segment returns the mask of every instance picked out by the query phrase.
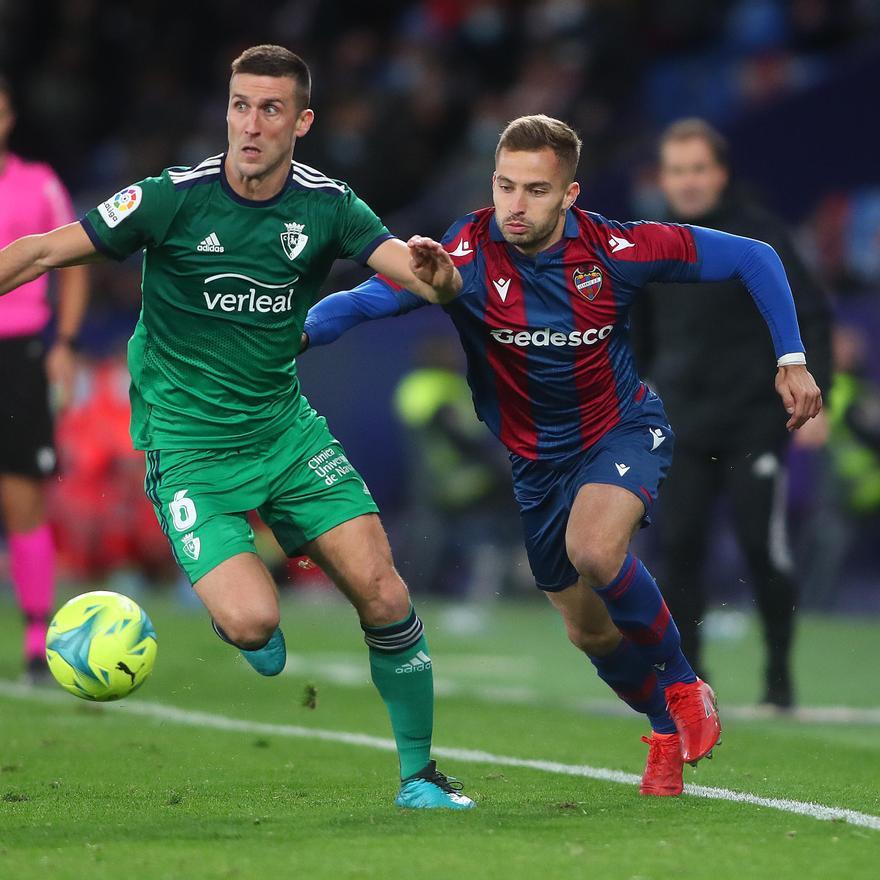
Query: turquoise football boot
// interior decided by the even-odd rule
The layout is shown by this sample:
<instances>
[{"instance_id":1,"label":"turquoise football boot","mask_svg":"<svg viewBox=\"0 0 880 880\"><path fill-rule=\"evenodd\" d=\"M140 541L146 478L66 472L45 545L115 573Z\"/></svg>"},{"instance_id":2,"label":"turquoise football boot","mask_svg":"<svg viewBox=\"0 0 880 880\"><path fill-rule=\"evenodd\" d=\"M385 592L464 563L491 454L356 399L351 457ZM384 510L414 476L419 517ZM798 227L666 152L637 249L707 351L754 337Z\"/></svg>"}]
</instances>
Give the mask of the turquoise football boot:
<instances>
[{"instance_id":1,"label":"turquoise football boot","mask_svg":"<svg viewBox=\"0 0 880 880\"><path fill-rule=\"evenodd\" d=\"M285 667L287 657L285 639L282 631L279 626L274 632L267 643L259 649L251 650L240 649L240 653L249 664L260 674L264 676L274 676L280 674Z\"/></svg>"},{"instance_id":2,"label":"turquoise football boot","mask_svg":"<svg viewBox=\"0 0 880 880\"><path fill-rule=\"evenodd\" d=\"M458 780L448 778L436 769L436 762L432 760L421 772L402 780L400 789L395 801L395 806L411 809L447 809L460 810L471 809L475 807L474 801L460 793L463 786Z\"/></svg>"}]
</instances>

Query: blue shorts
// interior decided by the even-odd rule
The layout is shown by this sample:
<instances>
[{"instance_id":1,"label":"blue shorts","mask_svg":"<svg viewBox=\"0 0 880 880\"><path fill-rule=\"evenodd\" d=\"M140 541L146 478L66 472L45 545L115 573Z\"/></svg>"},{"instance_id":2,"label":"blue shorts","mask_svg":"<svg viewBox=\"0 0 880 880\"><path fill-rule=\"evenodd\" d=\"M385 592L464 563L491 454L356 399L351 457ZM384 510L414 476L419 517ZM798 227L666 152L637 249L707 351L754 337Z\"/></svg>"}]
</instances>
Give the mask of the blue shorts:
<instances>
[{"instance_id":1,"label":"blue shorts","mask_svg":"<svg viewBox=\"0 0 880 880\"><path fill-rule=\"evenodd\" d=\"M538 587L546 592L556 592L571 586L579 577L567 555L565 535L570 512L579 490L585 484L612 484L628 490L642 501L645 507L643 526L650 524L651 509L672 462L674 436L661 401L657 395L649 391L620 424L614 427L589 449L559 461L535 461L511 454L515 498L519 506L530 566Z\"/></svg>"}]
</instances>

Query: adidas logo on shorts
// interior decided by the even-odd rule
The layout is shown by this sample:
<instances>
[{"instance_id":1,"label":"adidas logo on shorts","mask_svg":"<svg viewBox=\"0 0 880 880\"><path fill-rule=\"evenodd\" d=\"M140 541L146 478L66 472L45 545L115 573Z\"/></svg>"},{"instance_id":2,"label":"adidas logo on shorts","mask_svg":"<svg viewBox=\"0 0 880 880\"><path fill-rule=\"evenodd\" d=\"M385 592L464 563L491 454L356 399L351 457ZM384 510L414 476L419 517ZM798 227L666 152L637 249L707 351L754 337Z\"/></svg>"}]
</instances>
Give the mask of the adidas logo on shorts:
<instances>
[{"instance_id":1,"label":"adidas logo on shorts","mask_svg":"<svg viewBox=\"0 0 880 880\"><path fill-rule=\"evenodd\" d=\"M431 659L425 652L420 650L416 655L395 669L396 674L407 674L430 669L432 665Z\"/></svg>"},{"instance_id":2,"label":"adidas logo on shorts","mask_svg":"<svg viewBox=\"0 0 880 880\"><path fill-rule=\"evenodd\" d=\"M225 249L220 242L215 232L213 232L200 242L197 247L197 251L202 252L219 253L223 253Z\"/></svg>"}]
</instances>

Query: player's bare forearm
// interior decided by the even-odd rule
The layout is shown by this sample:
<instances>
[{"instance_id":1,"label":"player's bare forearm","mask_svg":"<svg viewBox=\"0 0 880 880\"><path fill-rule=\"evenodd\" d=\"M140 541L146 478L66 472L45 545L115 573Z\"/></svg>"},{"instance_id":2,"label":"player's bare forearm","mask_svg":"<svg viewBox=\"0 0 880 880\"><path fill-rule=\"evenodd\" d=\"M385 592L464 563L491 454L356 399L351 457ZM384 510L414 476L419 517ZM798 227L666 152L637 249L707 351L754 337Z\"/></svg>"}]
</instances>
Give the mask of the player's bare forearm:
<instances>
[{"instance_id":1,"label":"player's bare forearm","mask_svg":"<svg viewBox=\"0 0 880 880\"><path fill-rule=\"evenodd\" d=\"M392 281L430 303L443 304L455 298L461 290L462 279L451 258L440 244L428 238L415 236L405 244L398 239L388 240L378 247L367 262L369 266Z\"/></svg>"},{"instance_id":2,"label":"player's bare forearm","mask_svg":"<svg viewBox=\"0 0 880 880\"><path fill-rule=\"evenodd\" d=\"M5 294L53 269L86 264L102 258L79 223L72 223L48 233L22 237L0 251L0 295Z\"/></svg>"},{"instance_id":3,"label":"player's bare forearm","mask_svg":"<svg viewBox=\"0 0 880 880\"><path fill-rule=\"evenodd\" d=\"M793 431L801 427L810 419L815 417L822 410L822 397L821 392L805 365L794 364L778 368L775 385L782 399L786 411L790 417L786 425L788 431Z\"/></svg>"}]
</instances>

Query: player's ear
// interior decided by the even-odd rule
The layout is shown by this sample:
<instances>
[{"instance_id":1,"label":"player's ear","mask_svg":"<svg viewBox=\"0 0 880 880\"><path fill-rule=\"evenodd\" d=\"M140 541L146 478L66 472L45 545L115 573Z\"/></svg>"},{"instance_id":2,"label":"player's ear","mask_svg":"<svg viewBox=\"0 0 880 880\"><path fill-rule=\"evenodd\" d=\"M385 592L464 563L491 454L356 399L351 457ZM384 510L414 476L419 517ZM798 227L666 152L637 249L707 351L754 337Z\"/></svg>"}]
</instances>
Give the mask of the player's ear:
<instances>
[{"instance_id":1,"label":"player's ear","mask_svg":"<svg viewBox=\"0 0 880 880\"><path fill-rule=\"evenodd\" d=\"M568 187L563 201L562 208L563 213L572 207L577 200L580 190L579 184L574 180Z\"/></svg>"},{"instance_id":2,"label":"player's ear","mask_svg":"<svg viewBox=\"0 0 880 880\"><path fill-rule=\"evenodd\" d=\"M295 132L296 137L301 137L307 133L314 121L314 112L311 108L306 108L299 113L296 121Z\"/></svg>"}]
</instances>

